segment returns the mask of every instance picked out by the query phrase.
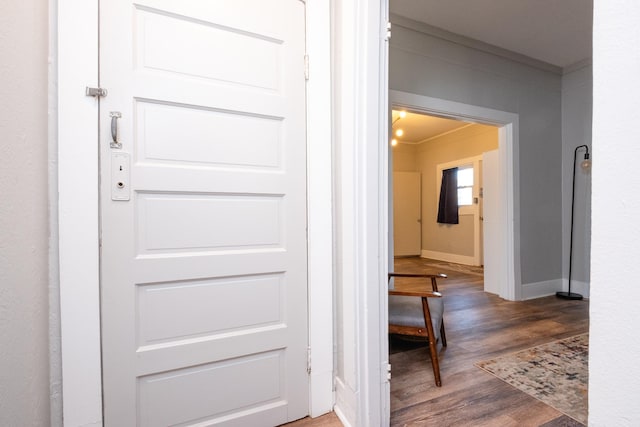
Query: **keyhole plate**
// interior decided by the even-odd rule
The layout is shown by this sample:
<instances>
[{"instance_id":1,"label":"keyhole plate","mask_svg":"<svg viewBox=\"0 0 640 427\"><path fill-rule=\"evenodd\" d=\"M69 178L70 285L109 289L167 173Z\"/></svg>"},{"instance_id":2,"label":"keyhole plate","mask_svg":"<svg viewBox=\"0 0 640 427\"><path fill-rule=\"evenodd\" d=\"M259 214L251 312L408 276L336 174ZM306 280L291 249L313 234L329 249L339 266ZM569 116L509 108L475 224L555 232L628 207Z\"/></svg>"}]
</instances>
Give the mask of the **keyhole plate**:
<instances>
[{"instance_id":1,"label":"keyhole plate","mask_svg":"<svg viewBox=\"0 0 640 427\"><path fill-rule=\"evenodd\" d=\"M130 178L130 157L129 153L123 152L113 152L111 155L111 198L115 201L126 201L130 200L129 182Z\"/></svg>"}]
</instances>

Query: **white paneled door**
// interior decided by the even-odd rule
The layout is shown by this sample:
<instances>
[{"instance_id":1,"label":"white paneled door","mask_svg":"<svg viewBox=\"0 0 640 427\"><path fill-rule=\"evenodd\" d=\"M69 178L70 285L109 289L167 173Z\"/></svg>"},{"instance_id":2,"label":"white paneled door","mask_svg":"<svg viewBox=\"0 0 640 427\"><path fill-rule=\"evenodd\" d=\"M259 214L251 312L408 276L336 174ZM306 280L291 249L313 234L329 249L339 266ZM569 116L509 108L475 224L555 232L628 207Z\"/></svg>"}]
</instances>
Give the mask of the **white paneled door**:
<instances>
[{"instance_id":1,"label":"white paneled door","mask_svg":"<svg viewBox=\"0 0 640 427\"><path fill-rule=\"evenodd\" d=\"M106 426L230 425L235 426L273 426L305 416L308 412L307 333L305 75L304 3L299 0L236 0L232 1L106 0L100 2L100 85L109 91L101 101L101 277L104 419Z\"/></svg>"},{"instance_id":2,"label":"white paneled door","mask_svg":"<svg viewBox=\"0 0 640 427\"><path fill-rule=\"evenodd\" d=\"M393 172L393 206L394 256L417 256L421 255L421 235L422 231L421 222L421 174L418 172Z\"/></svg>"},{"instance_id":3,"label":"white paneled door","mask_svg":"<svg viewBox=\"0 0 640 427\"><path fill-rule=\"evenodd\" d=\"M484 274L484 288L485 292L501 295L505 274L505 262L502 256L506 251L503 230L504 219L501 214L502 204L500 198L500 167L498 150L482 153L482 169L483 203L482 210Z\"/></svg>"}]
</instances>

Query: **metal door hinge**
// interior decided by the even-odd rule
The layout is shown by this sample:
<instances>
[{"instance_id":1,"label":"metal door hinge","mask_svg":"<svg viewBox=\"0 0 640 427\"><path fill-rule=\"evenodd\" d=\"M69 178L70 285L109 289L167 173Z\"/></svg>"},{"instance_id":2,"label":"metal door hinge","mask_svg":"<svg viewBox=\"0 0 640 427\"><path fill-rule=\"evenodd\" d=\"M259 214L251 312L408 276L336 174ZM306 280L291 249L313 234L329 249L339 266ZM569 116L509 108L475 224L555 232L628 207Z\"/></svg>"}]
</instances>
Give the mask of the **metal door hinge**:
<instances>
[{"instance_id":1,"label":"metal door hinge","mask_svg":"<svg viewBox=\"0 0 640 427\"><path fill-rule=\"evenodd\" d=\"M99 97L103 97L107 96L107 90L102 88L94 87L86 87L85 94L86 96Z\"/></svg>"},{"instance_id":2,"label":"metal door hinge","mask_svg":"<svg viewBox=\"0 0 640 427\"><path fill-rule=\"evenodd\" d=\"M391 37L391 30L392 24L389 22L387 22L386 28L386 32L385 41L389 41Z\"/></svg>"},{"instance_id":3,"label":"metal door hinge","mask_svg":"<svg viewBox=\"0 0 640 427\"><path fill-rule=\"evenodd\" d=\"M389 381L391 380L391 364L387 363L386 366L386 380Z\"/></svg>"},{"instance_id":4,"label":"metal door hinge","mask_svg":"<svg viewBox=\"0 0 640 427\"><path fill-rule=\"evenodd\" d=\"M311 350L310 345L307 349L307 370L309 376L311 373Z\"/></svg>"},{"instance_id":5,"label":"metal door hinge","mask_svg":"<svg viewBox=\"0 0 640 427\"><path fill-rule=\"evenodd\" d=\"M305 80L309 80L309 55L307 54L305 54L304 59L304 66Z\"/></svg>"}]
</instances>

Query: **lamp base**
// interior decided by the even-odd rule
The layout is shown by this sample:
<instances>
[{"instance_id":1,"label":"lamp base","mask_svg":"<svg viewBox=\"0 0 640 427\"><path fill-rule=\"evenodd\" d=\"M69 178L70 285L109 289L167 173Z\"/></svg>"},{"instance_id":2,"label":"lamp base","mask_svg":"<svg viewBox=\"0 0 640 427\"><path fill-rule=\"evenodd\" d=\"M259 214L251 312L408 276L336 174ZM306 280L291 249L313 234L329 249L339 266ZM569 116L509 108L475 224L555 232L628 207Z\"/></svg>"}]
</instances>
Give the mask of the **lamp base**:
<instances>
[{"instance_id":1,"label":"lamp base","mask_svg":"<svg viewBox=\"0 0 640 427\"><path fill-rule=\"evenodd\" d=\"M560 292L556 292L556 296L563 299L574 300L582 300L583 296L581 294L569 292L559 291Z\"/></svg>"}]
</instances>

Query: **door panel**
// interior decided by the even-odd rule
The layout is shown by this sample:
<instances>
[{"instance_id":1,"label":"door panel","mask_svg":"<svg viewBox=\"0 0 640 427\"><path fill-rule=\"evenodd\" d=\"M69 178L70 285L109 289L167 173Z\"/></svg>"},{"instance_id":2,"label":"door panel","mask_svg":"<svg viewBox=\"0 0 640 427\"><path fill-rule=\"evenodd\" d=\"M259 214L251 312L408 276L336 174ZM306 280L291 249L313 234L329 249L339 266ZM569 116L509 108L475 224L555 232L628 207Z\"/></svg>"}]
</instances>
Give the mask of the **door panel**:
<instances>
[{"instance_id":1,"label":"door panel","mask_svg":"<svg viewBox=\"0 0 640 427\"><path fill-rule=\"evenodd\" d=\"M106 426L153 425L277 425L308 414L306 245L306 161L304 47L304 4L297 0L248 0L220 2L146 0L142 1L111 0L101 2L101 85L110 92L101 102L101 216L102 238L101 270L104 418ZM111 110L122 114L115 122L121 148L111 148ZM111 165L114 153L130 153L130 164L119 159L118 168ZM112 200L113 187L128 195L130 200Z\"/></svg>"},{"instance_id":2,"label":"door panel","mask_svg":"<svg viewBox=\"0 0 640 427\"><path fill-rule=\"evenodd\" d=\"M232 413L239 408L251 407L255 402L277 402L281 396L281 379L285 367L283 362L284 356L280 350L265 353L193 367L180 369L142 377L139 386L140 398L139 421L141 425L159 426L164 425L178 425L186 419L207 419L211 413L223 414ZM277 423L275 415L286 416L285 407L278 407L270 417ZM220 384L225 385L225 392L220 394Z\"/></svg>"},{"instance_id":3,"label":"door panel","mask_svg":"<svg viewBox=\"0 0 640 427\"><path fill-rule=\"evenodd\" d=\"M421 254L421 174L418 172L393 172L393 183L394 253L395 256L412 256Z\"/></svg>"},{"instance_id":4,"label":"door panel","mask_svg":"<svg viewBox=\"0 0 640 427\"><path fill-rule=\"evenodd\" d=\"M280 325L284 322L283 279L282 274L267 274L251 276L195 281L185 281L181 283L156 283L137 287L138 312L136 316L138 345L142 347L168 342L207 336L214 336L233 331L242 331L249 332L272 325ZM245 295L254 295L261 304L247 304ZM230 312L224 308L228 305L238 307L236 311ZM173 320L180 319L180 323Z\"/></svg>"},{"instance_id":5,"label":"door panel","mask_svg":"<svg viewBox=\"0 0 640 427\"><path fill-rule=\"evenodd\" d=\"M504 268L503 261L501 256L504 252L503 221L501 214L501 205L499 193L500 188L499 173L499 154L498 150L483 153L482 160L483 205L482 209L483 225L483 245L484 267L484 291L499 295L501 290L501 282L504 276L502 270Z\"/></svg>"},{"instance_id":6,"label":"door panel","mask_svg":"<svg viewBox=\"0 0 640 427\"><path fill-rule=\"evenodd\" d=\"M179 107L140 101L137 105L137 119L139 123L138 144L138 158L151 163L162 163L170 165L189 165L195 163L212 166L243 167L252 167L278 170L282 170L282 145L281 136L282 121L276 118L243 115L238 113L195 108ZM209 144L206 137L212 134L227 142L225 146ZM181 122L183 127L176 127L171 124L177 121ZM182 141L179 145L175 141Z\"/></svg>"}]
</instances>

